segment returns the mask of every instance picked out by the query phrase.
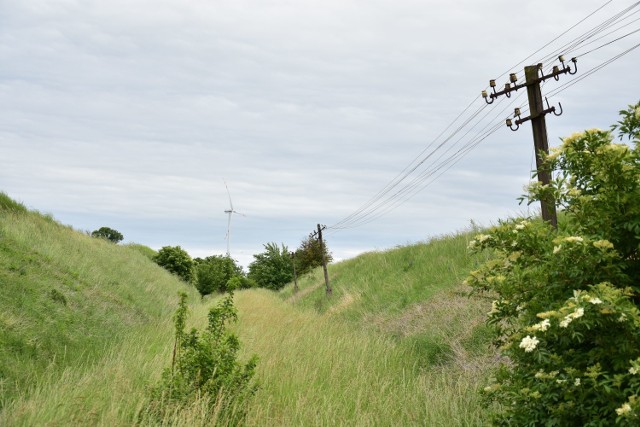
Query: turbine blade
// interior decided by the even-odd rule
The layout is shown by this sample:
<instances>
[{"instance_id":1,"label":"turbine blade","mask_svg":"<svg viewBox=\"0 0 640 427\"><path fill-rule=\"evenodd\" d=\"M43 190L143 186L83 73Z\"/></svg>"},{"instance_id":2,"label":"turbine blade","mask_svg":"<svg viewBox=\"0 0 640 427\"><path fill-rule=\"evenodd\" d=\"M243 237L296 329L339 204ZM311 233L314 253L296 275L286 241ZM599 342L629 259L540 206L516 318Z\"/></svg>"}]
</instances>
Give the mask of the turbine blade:
<instances>
[{"instance_id":1,"label":"turbine blade","mask_svg":"<svg viewBox=\"0 0 640 427\"><path fill-rule=\"evenodd\" d=\"M223 181L225 185L228 195L230 204L230 210L233 211L233 206L231 198L229 188L228 190L228 186L225 180L223 178Z\"/></svg>"}]
</instances>

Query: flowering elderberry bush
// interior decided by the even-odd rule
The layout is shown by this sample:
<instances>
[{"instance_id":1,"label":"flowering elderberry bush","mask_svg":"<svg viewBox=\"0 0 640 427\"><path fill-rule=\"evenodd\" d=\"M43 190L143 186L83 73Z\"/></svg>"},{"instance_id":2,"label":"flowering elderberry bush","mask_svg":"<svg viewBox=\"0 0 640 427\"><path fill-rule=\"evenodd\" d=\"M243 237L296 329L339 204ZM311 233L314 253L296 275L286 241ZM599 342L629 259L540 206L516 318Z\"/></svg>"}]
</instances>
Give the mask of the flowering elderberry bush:
<instances>
[{"instance_id":1,"label":"flowering elderberry bush","mask_svg":"<svg viewBox=\"0 0 640 427\"><path fill-rule=\"evenodd\" d=\"M506 359L482 394L494 409L493 420L496 425L598 426L613 425L640 425L640 102L621 112L621 120L608 131L594 129L571 135L545 158L545 167L554 172L556 177L548 187L535 182L528 187L527 201L554 199L562 212L558 231L538 220L518 219L504 221L469 243L473 251L490 250L496 256L465 280L477 291L497 296L487 319L498 331L496 342ZM627 136L630 145L614 143L614 131L622 141Z\"/></svg>"}]
</instances>

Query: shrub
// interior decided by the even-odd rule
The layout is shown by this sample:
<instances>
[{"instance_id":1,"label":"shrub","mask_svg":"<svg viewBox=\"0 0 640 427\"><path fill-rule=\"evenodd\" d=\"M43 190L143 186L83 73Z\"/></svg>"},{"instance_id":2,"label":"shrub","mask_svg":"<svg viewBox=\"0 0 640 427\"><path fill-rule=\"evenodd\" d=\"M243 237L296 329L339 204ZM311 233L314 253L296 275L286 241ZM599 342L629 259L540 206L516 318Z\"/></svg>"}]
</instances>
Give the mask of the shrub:
<instances>
[{"instance_id":1,"label":"shrub","mask_svg":"<svg viewBox=\"0 0 640 427\"><path fill-rule=\"evenodd\" d=\"M227 287L228 290L244 289L248 289L257 287L257 283L253 280L244 276L235 276L228 280Z\"/></svg>"},{"instance_id":2,"label":"shrub","mask_svg":"<svg viewBox=\"0 0 640 427\"><path fill-rule=\"evenodd\" d=\"M257 386L253 379L258 358L254 356L245 364L240 364L237 360L240 344L237 336L227 330L227 323L237 319L237 313L233 303L233 292L209 311L207 328L202 333L193 328L189 333L185 332L187 313L187 295L181 292L179 306L174 316L175 330L175 340L171 367L164 370L161 383L152 390L148 413L158 420L165 420L167 415L177 413L195 403L205 401L209 409L202 424L220 422L224 425L238 425L245 417L250 398L257 390Z\"/></svg>"},{"instance_id":3,"label":"shrub","mask_svg":"<svg viewBox=\"0 0 640 427\"><path fill-rule=\"evenodd\" d=\"M256 282L258 286L274 290L278 290L293 279L292 262L288 249L284 244L280 247L275 243L264 244L265 252L253 256L254 260L249 266L249 270L248 277Z\"/></svg>"},{"instance_id":4,"label":"shrub","mask_svg":"<svg viewBox=\"0 0 640 427\"><path fill-rule=\"evenodd\" d=\"M327 247L326 240L322 246L317 239L310 236L302 241L299 248L295 251L295 257L297 273L300 275L306 274L315 268L321 266L323 262L323 251L327 263L332 262L332 256Z\"/></svg>"},{"instance_id":5,"label":"shrub","mask_svg":"<svg viewBox=\"0 0 640 427\"><path fill-rule=\"evenodd\" d=\"M195 261L195 285L199 292L203 296L216 292L226 292L228 288L227 284L232 277L239 276L243 276L242 267L238 265L236 261L227 256L216 255L202 259L197 258Z\"/></svg>"},{"instance_id":6,"label":"shrub","mask_svg":"<svg viewBox=\"0 0 640 427\"><path fill-rule=\"evenodd\" d=\"M170 272L178 276L183 280L187 282L191 282L193 275L193 261L187 252L179 246L172 247L170 246L165 246L160 249L153 259L153 261Z\"/></svg>"},{"instance_id":7,"label":"shrub","mask_svg":"<svg viewBox=\"0 0 640 427\"><path fill-rule=\"evenodd\" d=\"M486 401L495 403L494 422L500 425L638 425L640 421L640 297L640 151L638 135L640 116L640 104L627 109L614 129L633 140L634 148L624 144L614 144L611 132L594 129L572 135L545 157L545 167L557 172L557 176L548 187L535 182L529 186L527 197L530 203L552 195L565 213L557 233L549 224L527 219L509 220L476 237L469 245L475 250L490 249L496 256L472 274L466 281L477 290L489 292L496 296L488 321L497 327L499 334L496 341L508 361L499 369L493 382L483 390Z\"/></svg>"},{"instance_id":8,"label":"shrub","mask_svg":"<svg viewBox=\"0 0 640 427\"><path fill-rule=\"evenodd\" d=\"M112 242L116 244L123 240L123 235L116 230L112 229L108 227L102 227L99 229L91 232L91 236L97 238L101 238Z\"/></svg>"}]
</instances>

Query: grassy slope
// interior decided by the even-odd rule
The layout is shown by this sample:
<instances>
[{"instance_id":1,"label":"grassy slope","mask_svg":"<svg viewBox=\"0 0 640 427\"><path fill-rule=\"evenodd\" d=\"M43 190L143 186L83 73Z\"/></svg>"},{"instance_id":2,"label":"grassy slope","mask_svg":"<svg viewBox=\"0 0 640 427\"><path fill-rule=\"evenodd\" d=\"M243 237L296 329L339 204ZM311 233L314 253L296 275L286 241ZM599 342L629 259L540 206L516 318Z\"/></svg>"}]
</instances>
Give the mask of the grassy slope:
<instances>
[{"instance_id":1,"label":"grassy slope","mask_svg":"<svg viewBox=\"0 0 640 427\"><path fill-rule=\"evenodd\" d=\"M0 425L72 424L82 418L88 422L104 419L109 411L116 412L121 423L134 420L136 406L144 399L144 385L150 377L157 377L167 359L161 360L161 354L168 351L172 334L171 317L178 290L187 290L196 301L195 293L134 249L119 246L78 233L38 213L29 212L0 192L0 353Z\"/></svg>"},{"instance_id":2,"label":"grassy slope","mask_svg":"<svg viewBox=\"0 0 640 427\"><path fill-rule=\"evenodd\" d=\"M481 425L483 421L475 390L482 385L493 356L484 351L487 333L481 321L488 302L467 297L459 281L478 260L468 256L465 249L467 238L464 234L380 253L372 253L329 267L335 294L329 299L325 298L321 270L301 279L301 291L294 295L290 286L278 294L263 290L241 291L236 296L241 321L235 326L247 354L259 354L258 376L262 386L249 413L248 425ZM26 210L0 194L0 425L131 425L145 402L147 386L155 381L169 361L173 333L171 319L178 289L191 292L191 323L203 324L210 301L200 302L194 292L147 260L145 251L115 245L82 235L41 215ZM169 421L174 424L198 425L198 407Z\"/></svg>"},{"instance_id":3,"label":"grassy slope","mask_svg":"<svg viewBox=\"0 0 640 427\"><path fill-rule=\"evenodd\" d=\"M237 329L248 352L260 354L259 374L264 384L249 415L249 425L483 425L483 411L478 401L477 389L485 384L488 368L494 363L493 355L487 352L488 331L482 322L489 302L470 297L461 282L467 271L482 260L469 256L466 250L468 235L462 234L383 252L369 253L328 268L334 289L331 299L325 296L322 272L316 271L300 280L301 289L297 295L289 285L279 295L263 291L239 292L237 302L241 315L241 323Z\"/></svg>"}]
</instances>

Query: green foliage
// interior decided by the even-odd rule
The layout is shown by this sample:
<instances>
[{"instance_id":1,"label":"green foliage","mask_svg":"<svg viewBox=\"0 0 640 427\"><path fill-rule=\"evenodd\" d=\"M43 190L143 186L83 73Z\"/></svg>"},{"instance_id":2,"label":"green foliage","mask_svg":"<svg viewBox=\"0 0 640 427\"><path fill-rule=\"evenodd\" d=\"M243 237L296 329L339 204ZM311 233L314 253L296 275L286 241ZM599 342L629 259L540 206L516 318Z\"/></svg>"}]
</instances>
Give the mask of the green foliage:
<instances>
[{"instance_id":1,"label":"green foliage","mask_svg":"<svg viewBox=\"0 0 640 427\"><path fill-rule=\"evenodd\" d=\"M244 289L249 289L257 287L257 283L253 280L245 276L237 275L228 280L226 288L229 290Z\"/></svg>"},{"instance_id":2,"label":"green foliage","mask_svg":"<svg viewBox=\"0 0 640 427\"><path fill-rule=\"evenodd\" d=\"M172 330L167 320L174 310L176 292L181 286L195 298L197 293L172 276L163 273L154 265L122 246L107 244L56 222L49 217L33 211L19 210L10 213L0 207L0 426L39 425L133 425L137 411L147 397L144 387L150 377L159 375L164 367L159 363L158 352ZM4 206L15 204L3 201Z\"/></svg>"},{"instance_id":3,"label":"green foliage","mask_svg":"<svg viewBox=\"0 0 640 427\"><path fill-rule=\"evenodd\" d=\"M176 275L186 282L190 282L193 277L193 269L194 263L188 253L179 246L171 247L173 246L165 246L160 249L153 259L153 261L170 272Z\"/></svg>"},{"instance_id":4,"label":"green foliage","mask_svg":"<svg viewBox=\"0 0 640 427\"><path fill-rule=\"evenodd\" d=\"M535 183L529 186L529 201L553 196L564 210L564 221L557 232L548 224L530 220L508 220L479 236L469 245L476 250L489 249L495 256L466 280L477 289L497 296L489 315L489 322L498 328L497 344L509 361L498 371L494 382L484 390L487 401L496 403L495 423L501 425L638 425L640 410L640 271L640 151L638 135L639 104L626 110L616 128L628 133L635 147L614 143L610 132L595 129L571 135L545 158L545 167L557 171L557 177L548 187Z\"/></svg>"},{"instance_id":5,"label":"green foliage","mask_svg":"<svg viewBox=\"0 0 640 427\"><path fill-rule=\"evenodd\" d=\"M293 268L291 258L287 247L283 243L281 247L272 242L264 245L265 251L254 256L254 260L249 266L248 278L256 282L258 286L274 290L278 290L293 279Z\"/></svg>"},{"instance_id":6,"label":"green foliage","mask_svg":"<svg viewBox=\"0 0 640 427\"><path fill-rule=\"evenodd\" d=\"M242 267L238 265L236 261L227 256L216 255L208 257L204 259L197 258L194 260L195 266L195 285L199 292L203 296L216 292L225 292L230 289L227 285L230 280L236 276L243 276Z\"/></svg>"},{"instance_id":7,"label":"green foliage","mask_svg":"<svg viewBox=\"0 0 640 427\"><path fill-rule=\"evenodd\" d=\"M227 330L227 322L237 321L237 312L233 304L232 292L209 311L207 328L202 333L193 328L188 334L185 330L187 314L187 295L181 292L179 306L174 316L175 336L172 365L164 371L161 383L153 389L149 413L161 421L168 415L189 407L199 400L208 402L208 411L203 421L222 421L226 425L239 425L246 415L250 397L257 391L257 384L253 381L257 360L255 355L244 365L237 361L240 344L237 336Z\"/></svg>"},{"instance_id":8,"label":"green foliage","mask_svg":"<svg viewBox=\"0 0 640 427\"><path fill-rule=\"evenodd\" d=\"M319 240L309 236L301 242L300 247L295 252L295 258L297 273L299 275L303 275L309 272L315 268L321 266L323 261L323 251L326 258L326 262L329 263L332 261L332 256L327 247L326 240L323 241L324 245L320 244Z\"/></svg>"},{"instance_id":9,"label":"green foliage","mask_svg":"<svg viewBox=\"0 0 640 427\"><path fill-rule=\"evenodd\" d=\"M626 110L620 110L621 120L611 127L612 131L618 130L618 136L621 141L625 135L630 139L635 135L640 134L640 101L635 105L629 105Z\"/></svg>"},{"instance_id":10,"label":"green foliage","mask_svg":"<svg viewBox=\"0 0 640 427\"><path fill-rule=\"evenodd\" d=\"M101 227L100 229L92 231L90 236L97 238L102 238L117 244L118 243L123 240L123 235L116 230L112 229L108 227Z\"/></svg>"}]
</instances>

